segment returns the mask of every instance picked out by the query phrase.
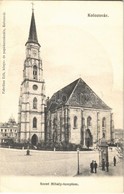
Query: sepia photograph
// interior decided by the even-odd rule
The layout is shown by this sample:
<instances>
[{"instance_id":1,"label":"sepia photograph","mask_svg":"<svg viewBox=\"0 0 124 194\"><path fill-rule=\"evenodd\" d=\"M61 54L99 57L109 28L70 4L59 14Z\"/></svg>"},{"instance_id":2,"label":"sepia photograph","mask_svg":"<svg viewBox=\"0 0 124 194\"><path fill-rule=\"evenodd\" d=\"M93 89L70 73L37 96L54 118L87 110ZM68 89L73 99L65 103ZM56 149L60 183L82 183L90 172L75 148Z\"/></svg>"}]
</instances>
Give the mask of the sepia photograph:
<instances>
[{"instance_id":1,"label":"sepia photograph","mask_svg":"<svg viewBox=\"0 0 124 194\"><path fill-rule=\"evenodd\" d=\"M124 140L123 117L123 1L8 1L0 1L0 100L0 192L27 192L60 193L123 193L123 177L124 173L123 166Z\"/></svg>"}]
</instances>

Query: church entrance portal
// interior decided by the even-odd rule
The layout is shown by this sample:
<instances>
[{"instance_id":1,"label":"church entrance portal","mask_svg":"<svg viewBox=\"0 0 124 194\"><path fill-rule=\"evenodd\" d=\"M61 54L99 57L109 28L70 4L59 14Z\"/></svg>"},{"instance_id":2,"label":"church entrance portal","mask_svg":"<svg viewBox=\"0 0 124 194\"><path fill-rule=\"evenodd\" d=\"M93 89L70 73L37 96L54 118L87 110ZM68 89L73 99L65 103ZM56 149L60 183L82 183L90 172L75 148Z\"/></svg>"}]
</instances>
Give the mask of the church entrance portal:
<instances>
[{"instance_id":1,"label":"church entrance portal","mask_svg":"<svg viewBox=\"0 0 124 194\"><path fill-rule=\"evenodd\" d=\"M31 143L35 146L36 146L38 142L38 138L36 134L34 134L31 139Z\"/></svg>"},{"instance_id":2,"label":"church entrance portal","mask_svg":"<svg viewBox=\"0 0 124 194\"><path fill-rule=\"evenodd\" d=\"M93 137L91 133L90 129L87 129L86 131L85 140L85 144L88 148L93 145Z\"/></svg>"}]
</instances>

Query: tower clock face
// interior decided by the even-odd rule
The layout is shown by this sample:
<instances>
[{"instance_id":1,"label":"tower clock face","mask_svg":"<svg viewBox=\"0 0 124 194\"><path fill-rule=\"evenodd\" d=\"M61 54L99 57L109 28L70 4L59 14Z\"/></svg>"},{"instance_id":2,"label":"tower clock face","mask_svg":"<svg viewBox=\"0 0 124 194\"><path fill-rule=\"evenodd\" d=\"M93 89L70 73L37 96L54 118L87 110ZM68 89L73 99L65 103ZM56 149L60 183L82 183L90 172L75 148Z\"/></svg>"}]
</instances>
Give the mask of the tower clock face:
<instances>
[{"instance_id":1,"label":"tower clock face","mask_svg":"<svg viewBox=\"0 0 124 194\"><path fill-rule=\"evenodd\" d=\"M38 86L37 85L33 85L33 90L37 90L38 88Z\"/></svg>"}]
</instances>

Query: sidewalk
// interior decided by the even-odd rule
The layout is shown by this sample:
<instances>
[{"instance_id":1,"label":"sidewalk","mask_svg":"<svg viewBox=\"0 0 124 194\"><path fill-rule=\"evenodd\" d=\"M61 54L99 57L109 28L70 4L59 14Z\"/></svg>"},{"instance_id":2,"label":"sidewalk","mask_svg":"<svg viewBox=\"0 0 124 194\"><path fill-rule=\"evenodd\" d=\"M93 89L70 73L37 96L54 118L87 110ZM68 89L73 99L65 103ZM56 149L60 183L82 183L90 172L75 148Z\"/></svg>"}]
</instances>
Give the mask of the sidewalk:
<instances>
[{"instance_id":1,"label":"sidewalk","mask_svg":"<svg viewBox=\"0 0 124 194\"><path fill-rule=\"evenodd\" d=\"M115 165L117 166L113 166L113 165L112 163L109 167L109 172L105 171L107 170L103 171L102 172L102 168L100 167L97 168L97 173L92 173L90 172L90 168L88 169L89 168L82 169L80 166L80 171L79 175L74 175L77 176L89 176L87 177L92 176L96 176L94 177L101 176L123 176L124 174L124 170L123 166L124 168L123 163L123 159L119 159L121 160Z\"/></svg>"}]
</instances>

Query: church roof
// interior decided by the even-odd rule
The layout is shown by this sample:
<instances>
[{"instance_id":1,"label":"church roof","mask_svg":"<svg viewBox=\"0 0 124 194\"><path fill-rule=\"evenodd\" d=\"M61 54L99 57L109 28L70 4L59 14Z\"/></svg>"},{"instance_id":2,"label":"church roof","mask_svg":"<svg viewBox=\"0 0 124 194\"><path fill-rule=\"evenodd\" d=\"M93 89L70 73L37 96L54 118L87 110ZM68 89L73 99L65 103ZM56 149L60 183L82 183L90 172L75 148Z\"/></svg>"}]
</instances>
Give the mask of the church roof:
<instances>
[{"instance_id":1,"label":"church roof","mask_svg":"<svg viewBox=\"0 0 124 194\"><path fill-rule=\"evenodd\" d=\"M31 23L30 24L29 34L28 41L27 40L26 44L29 43L35 43L39 45L40 47L40 44L38 42L37 33L35 21L34 11L32 11Z\"/></svg>"},{"instance_id":2,"label":"church roof","mask_svg":"<svg viewBox=\"0 0 124 194\"><path fill-rule=\"evenodd\" d=\"M63 106L66 105L78 107L89 108L98 109L111 110L111 108L104 103L95 93L81 78L79 78L65 87L53 94L53 95L49 101L48 104L48 110L54 111L54 110Z\"/></svg>"}]
</instances>

